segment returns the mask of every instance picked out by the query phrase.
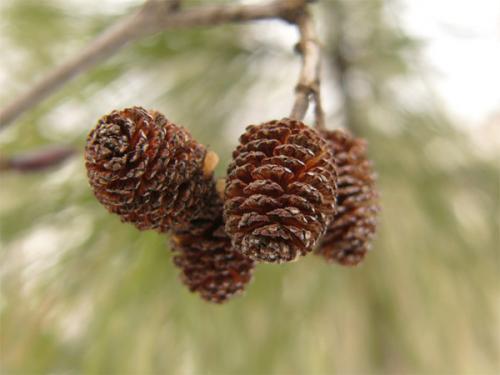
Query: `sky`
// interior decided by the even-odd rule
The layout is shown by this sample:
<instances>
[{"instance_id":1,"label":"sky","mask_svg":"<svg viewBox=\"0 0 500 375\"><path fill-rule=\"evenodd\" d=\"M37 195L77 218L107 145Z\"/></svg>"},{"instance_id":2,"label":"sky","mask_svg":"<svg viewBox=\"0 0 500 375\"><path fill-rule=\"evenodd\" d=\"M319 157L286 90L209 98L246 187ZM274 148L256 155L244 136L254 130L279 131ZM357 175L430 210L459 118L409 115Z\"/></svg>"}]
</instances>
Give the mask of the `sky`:
<instances>
[{"instance_id":1,"label":"sky","mask_svg":"<svg viewBox=\"0 0 500 375\"><path fill-rule=\"evenodd\" d=\"M448 111L459 126L475 128L484 124L492 115L500 113L500 0L404 0L402 4L403 13L399 16L403 23L403 27L412 35L424 41L423 52L424 63L430 68L425 70L433 87Z\"/></svg>"}]
</instances>

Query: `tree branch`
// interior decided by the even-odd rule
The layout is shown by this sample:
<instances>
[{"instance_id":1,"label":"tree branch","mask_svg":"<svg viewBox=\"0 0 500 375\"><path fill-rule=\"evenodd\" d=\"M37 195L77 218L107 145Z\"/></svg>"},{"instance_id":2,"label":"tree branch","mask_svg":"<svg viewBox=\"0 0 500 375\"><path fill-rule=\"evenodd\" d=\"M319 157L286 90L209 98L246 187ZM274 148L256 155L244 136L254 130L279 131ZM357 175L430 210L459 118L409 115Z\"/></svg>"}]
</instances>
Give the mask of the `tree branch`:
<instances>
[{"instance_id":1,"label":"tree branch","mask_svg":"<svg viewBox=\"0 0 500 375\"><path fill-rule=\"evenodd\" d=\"M297 25L300 35L300 39L297 45L297 50L302 56L302 64L297 85L295 89L295 101L290 116L292 118L303 120L312 98L315 103L315 113L316 127L320 128L324 128L324 113L321 102L320 89L320 76L321 54L320 44L316 34L315 27L311 16L306 10L296 20Z\"/></svg>"},{"instance_id":2,"label":"tree branch","mask_svg":"<svg viewBox=\"0 0 500 375\"><path fill-rule=\"evenodd\" d=\"M135 37L137 26L141 24L142 19L139 14L135 14L121 21L96 39L86 48L76 56L70 59L49 73L38 82L33 85L28 91L14 100L4 108L0 110L0 128L5 127L26 111L30 109L57 90L67 82L79 74L87 70L100 61L113 54L129 41Z\"/></svg>"},{"instance_id":3,"label":"tree branch","mask_svg":"<svg viewBox=\"0 0 500 375\"><path fill-rule=\"evenodd\" d=\"M77 76L118 51L126 44L136 39L170 29L185 27L218 25L224 23L276 18L287 20L293 19L298 9L303 7L306 0L275 0L264 4L248 5L219 5L199 7L176 12L179 0L150 0L145 3L143 7L136 12L126 17L99 36L78 54L50 72L29 90L0 110L0 129L8 125L25 112L35 106L55 92L71 79Z\"/></svg>"},{"instance_id":4,"label":"tree branch","mask_svg":"<svg viewBox=\"0 0 500 375\"><path fill-rule=\"evenodd\" d=\"M45 148L30 151L32 152L23 153L11 156L4 156L0 155L0 172L5 171L15 171L25 173L35 172L45 170L58 165L77 153L73 147L60 145L53 145Z\"/></svg>"}]
</instances>

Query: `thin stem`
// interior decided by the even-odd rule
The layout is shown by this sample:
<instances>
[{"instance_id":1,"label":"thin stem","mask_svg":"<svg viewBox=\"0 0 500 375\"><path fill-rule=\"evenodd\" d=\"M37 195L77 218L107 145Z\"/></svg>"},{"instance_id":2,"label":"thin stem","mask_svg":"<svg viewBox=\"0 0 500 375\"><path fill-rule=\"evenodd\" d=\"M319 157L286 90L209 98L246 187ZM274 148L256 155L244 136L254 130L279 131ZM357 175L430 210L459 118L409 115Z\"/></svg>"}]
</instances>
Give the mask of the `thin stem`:
<instances>
[{"instance_id":1,"label":"thin stem","mask_svg":"<svg viewBox=\"0 0 500 375\"><path fill-rule=\"evenodd\" d=\"M324 113L321 102L320 91L320 79L321 53L320 44L317 38L314 24L312 18L306 10L295 20L300 34L300 38L296 48L302 57L302 63L297 84L295 90L295 99L290 117L296 119L303 120L308 109L311 98L315 103L315 119L317 128L324 128Z\"/></svg>"},{"instance_id":2,"label":"thin stem","mask_svg":"<svg viewBox=\"0 0 500 375\"><path fill-rule=\"evenodd\" d=\"M322 105L322 101L320 92L320 88L318 85L318 90L314 92L315 112L315 127L319 129L320 130L324 130L326 129L325 118L325 113Z\"/></svg>"},{"instance_id":3,"label":"thin stem","mask_svg":"<svg viewBox=\"0 0 500 375\"><path fill-rule=\"evenodd\" d=\"M35 172L45 170L56 166L62 163L76 153L74 147L59 145L53 145L48 147L10 156L4 156L0 155L0 171L15 171L25 173Z\"/></svg>"}]
</instances>

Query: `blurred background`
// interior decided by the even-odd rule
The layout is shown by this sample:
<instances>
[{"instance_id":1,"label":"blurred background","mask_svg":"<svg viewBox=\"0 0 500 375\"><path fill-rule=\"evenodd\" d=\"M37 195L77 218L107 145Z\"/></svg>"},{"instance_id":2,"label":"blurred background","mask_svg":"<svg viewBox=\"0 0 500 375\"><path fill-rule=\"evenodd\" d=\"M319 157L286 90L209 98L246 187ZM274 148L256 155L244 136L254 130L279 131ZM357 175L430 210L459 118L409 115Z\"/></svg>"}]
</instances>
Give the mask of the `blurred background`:
<instances>
[{"instance_id":1,"label":"blurred background","mask_svg":"<svg viewBox=\"0 0 500 375\"><path fill-rule=\"evenodd\" d=\"M292 48L298 36L294 27L278 21L171 31L137 41L73 81L0 133L1 154L8 155L26 152L52 144L72 144L80 153L61 166L49 171L27 174L11 172L0 173L0 371L4 374L333 374L492 374L500 372L500 236L500 3L495 1L323 0L313 7L324 48L323 90L329 128L345 127L368 139L370 156L375 160L383 209L374 250L360 267L349 269L327 264L312 255L292 264L259 266L246 294L222 306L208 304L180 284L164 235L139 231L107 213L94 198L87 183L82 156L85 136L100 116L116 108L137 105L160 110L171 120L188 127L196 138L218 152L222 159L217 173L221 177L244 126L288 115L300 63ZM77 52L105 28L143 3L139 0L0 0L0 107L26 90L49 70ZM234 2L229 0L185 0L186 5Z\"/></svg>"}]
</instances>

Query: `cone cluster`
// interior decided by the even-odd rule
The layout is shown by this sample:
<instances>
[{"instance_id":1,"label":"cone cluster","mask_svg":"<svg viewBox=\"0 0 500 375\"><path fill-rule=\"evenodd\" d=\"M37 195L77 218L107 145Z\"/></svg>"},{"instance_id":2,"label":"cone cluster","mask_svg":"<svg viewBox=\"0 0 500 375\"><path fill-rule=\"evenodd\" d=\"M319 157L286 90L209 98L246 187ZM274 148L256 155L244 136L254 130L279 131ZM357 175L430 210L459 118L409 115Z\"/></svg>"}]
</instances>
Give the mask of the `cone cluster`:
<instances>
[{"instance_id":1,"label":"cone cluster","mask_svg":"<svg viewBox=\"0 0 500 375\"><path fill-rule=\"evenodd\" d=\"M366 142L341 131L319 132L299 121L285 118L247 127L229 165L224 189L217 189L213 175L217 156L193 138L187 130L169 121L159 112L133 107L111 113L101 118L88 137L85 153L85 160L89 181L96 197L108 210L141 230L151 229L170 234L174 265L179 268L181 281L193 292L210 302L222 303L242 293L251 280L256 262L279 263L291 262L313 251L328 261L346 265L356 265L364 258L376 229L376 218L379 208L372 163L366 158Z\"/></svg>"}]
</instances>

